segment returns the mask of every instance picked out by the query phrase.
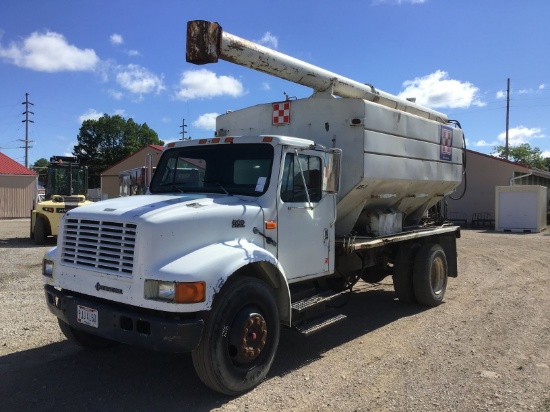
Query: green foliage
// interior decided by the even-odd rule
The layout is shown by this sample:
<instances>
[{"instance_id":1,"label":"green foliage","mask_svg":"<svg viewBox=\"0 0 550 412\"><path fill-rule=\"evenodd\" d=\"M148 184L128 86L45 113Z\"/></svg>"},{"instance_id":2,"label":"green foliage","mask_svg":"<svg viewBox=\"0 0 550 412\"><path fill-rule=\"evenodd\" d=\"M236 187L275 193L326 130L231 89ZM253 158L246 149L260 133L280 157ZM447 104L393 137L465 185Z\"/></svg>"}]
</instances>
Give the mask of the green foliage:
<instances>
[{"instance_id":1,"label":"green foliage","mask_svg":"<svg viewBox=\"0 0 550 412\"><path fill-rule=\"evenodd\" d=\"M508 159L515 162L535 168L548 171L550 168L550 158L543 157L541 150L537 147L533 148L527 143L526 143L515 146L509 146L508 154L509 153ZM496 146L494 149L500 158L506 159L505 146Z\"/></svg>"},{"instance_id":2,"label":"green foliage","mask_svg":"<svg viewBox=\"0 0 550 412\"><path fill-rule=\"evenodd\" d=\"M49 164L48 160L44 158L40 158L31 166L31 170L35 171L39 175L38 179L40 184L44 185L46 184L47 168Z\"/></svg>"},{"instance_id":3,"label":"green foliage","mask_svg":"<svg viewBox=\"0 0 550 412\"><path fill-rule=\"evenodd\" d=\"M131 118L127 120L118 115L110 116L105 114L97 120L87 120L83 122L77 137L79 143L74 147L73 154L79 158L82 164L88 165L90 179L89 188L100 187L100 175L102 171L110 167L148 144L163 145L163 141L159 139L157 133L148 127L146 123L140 125L134 122Z\"/></svg>"}]
</instances>

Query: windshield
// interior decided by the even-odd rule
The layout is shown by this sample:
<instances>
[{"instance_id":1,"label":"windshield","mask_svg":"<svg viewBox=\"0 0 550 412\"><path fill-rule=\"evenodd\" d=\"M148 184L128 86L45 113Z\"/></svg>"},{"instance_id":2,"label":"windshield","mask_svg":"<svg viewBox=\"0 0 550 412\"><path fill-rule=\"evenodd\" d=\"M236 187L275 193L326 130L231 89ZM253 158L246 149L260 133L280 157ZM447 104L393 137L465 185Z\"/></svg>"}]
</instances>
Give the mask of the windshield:
<instances>
[{"instance_id":1,"label":"windshield","mask_svg":"<svg viewBox=\"0 0 550 412\"><path fill-rule=\"evenodd\" d=\"M48 170L48 180L46 188L46 198L49 199L53 195L62 195L66 196L75 195L87 195L87 168L77 165L53 165Z\"/></svg>"},{"instance_id":2,"label":"windshield","mask_svg":"<svg viewBox=\"0 0 550 412\"><path fill-rule=\"evenodd\" d=\"M195 146L171 149L164 152L158 164L150 186L150 192L155 193L186 193L190 192L219 193L259 196L266 192L268 187L274 153L272 145L266 144L225 144L221 145Z\"/></svg>"}]
</instances>

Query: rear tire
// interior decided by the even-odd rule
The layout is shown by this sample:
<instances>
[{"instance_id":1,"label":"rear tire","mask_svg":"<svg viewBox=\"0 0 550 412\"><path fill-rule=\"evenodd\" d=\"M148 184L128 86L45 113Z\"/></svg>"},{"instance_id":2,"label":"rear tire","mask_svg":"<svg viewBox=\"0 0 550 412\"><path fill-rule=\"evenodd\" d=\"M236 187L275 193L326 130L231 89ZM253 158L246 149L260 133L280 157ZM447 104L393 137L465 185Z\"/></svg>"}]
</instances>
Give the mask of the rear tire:
<instances>
[{"instance_id":1,"label":"rear tire","mask_svg":"<svg viewBox=\"0 0 550 412\"><path fill-rule=\"evenodd\" d=\"M35 244L40 245L44 245L47 236L46 235L46 224L45 220L41 215L37 215L36 217L34 231L34 236Z\"/></svg>"},{"instance_id":2,"label":"rear tire","mask_svg":"<svg viewBox=\"0 0 550 412\"><path fill-rule=\"evenodd\" d=\"M416 303L417 301L413 284L413 272L415 257L415 255L420 247L420 245L415 243L404 243L398 250L394 267L393 280L395 293L400 301L404 303Z\"/></svg>"},{"instance_id":3,"label":"rear tire","mask_svg":"<svg viewBox=\"0 0 550 412\"><path fill-rule=\"evenodd\" d=\"M75 329L60 319L58 317L58 323L60 328L62 332L68 340L80 346L88 349L97 350L105 349L114 345L116 342L79 330Z\"/></svg>"},{"instance_id":4,"label":"rear tire","mask_svg":"<svg viewBox=\"0 0 550 412\"><path fill-rule=\"evenodd\" d=\"M418 302L423 305L432 307L441 304L445 294L448 278L448 267L446 257L443 248L437 244L425 244L420 248L415 259L413 274L414 291Z\"/></svg>"},{"instance_id":5,"label":"rear tire","mask_svg":"<svg viewBox=\"0 0 550 412\"><path fill-rule=\"evenodd\" d=\"M272 291L265 283L257 279L245 277L237 279L226 285L216 300L210 313L206 316L204 333L199 347L192 352L192 358L195 369L202 382L215 391L229 395L236 395L246 392L260 383L266 376L273 361L278 346L280 329L278 308Z\"/></svg>"}]
</instances>

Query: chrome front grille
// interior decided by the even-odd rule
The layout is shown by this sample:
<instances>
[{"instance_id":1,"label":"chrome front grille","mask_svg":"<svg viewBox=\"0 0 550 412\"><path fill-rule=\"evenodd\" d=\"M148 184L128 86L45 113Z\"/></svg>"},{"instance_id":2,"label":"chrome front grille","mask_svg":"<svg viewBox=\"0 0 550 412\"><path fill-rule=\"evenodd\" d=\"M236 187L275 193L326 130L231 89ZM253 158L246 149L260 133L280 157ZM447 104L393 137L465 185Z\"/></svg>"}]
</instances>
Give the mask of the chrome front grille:
<instances>
[{"instance_id":1,"label":"chrome front grille","mask_svg":"<svg viewBox=\"0 0 550 412\"><path fill-rule=\"evenodd\" d=\"M67 264L117 275L131 276L133 268L133 263L136 234L136 224L84 219L74 219L68 218L65 223L65 228L62 246L61 257L63 264Z\"/></svg>"}]
</instances>

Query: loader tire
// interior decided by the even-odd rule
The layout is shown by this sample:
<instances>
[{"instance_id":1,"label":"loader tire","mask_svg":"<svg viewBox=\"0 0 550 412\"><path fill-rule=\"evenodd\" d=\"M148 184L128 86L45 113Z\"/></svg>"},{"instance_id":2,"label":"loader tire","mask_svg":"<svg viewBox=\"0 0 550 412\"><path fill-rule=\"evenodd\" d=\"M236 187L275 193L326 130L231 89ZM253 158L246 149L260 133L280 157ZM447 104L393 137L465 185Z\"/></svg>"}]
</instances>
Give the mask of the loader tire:
<instances>
[{"instance_id":1,"label":"loader tire","mask_svg":"<svg viewBox=\"0 0 550 412\"><path fill-rule=\"evenodd\" d=\"M34 236L35 244L38 245L44 245L47 237L46 232L47 229L45 220L41 215L37 215L36 218L34 230Z\"/></svg>"}]
</instances>

